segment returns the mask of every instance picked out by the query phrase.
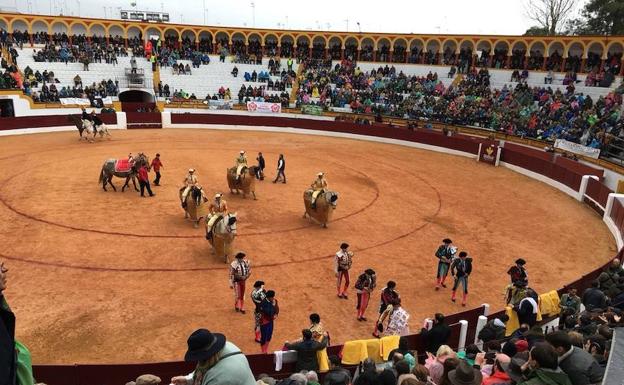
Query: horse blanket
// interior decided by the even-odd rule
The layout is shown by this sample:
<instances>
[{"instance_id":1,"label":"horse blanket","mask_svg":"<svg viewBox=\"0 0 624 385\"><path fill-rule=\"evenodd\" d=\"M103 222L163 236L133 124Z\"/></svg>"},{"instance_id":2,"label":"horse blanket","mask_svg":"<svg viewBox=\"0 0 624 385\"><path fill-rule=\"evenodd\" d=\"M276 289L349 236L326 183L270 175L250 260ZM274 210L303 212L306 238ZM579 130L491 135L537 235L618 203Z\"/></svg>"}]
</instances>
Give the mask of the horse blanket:
<instances>
[{"instance_id":1,"label":"horse blanket","mask_svg":"<svg viewBox=\"0 0 624 385\"><path fill-rule=\"evenodd\" d=\"M115 172L128 172L132 169L132 165L128 159L117 159L115 163Z\"/></svg>"}]
</instances>

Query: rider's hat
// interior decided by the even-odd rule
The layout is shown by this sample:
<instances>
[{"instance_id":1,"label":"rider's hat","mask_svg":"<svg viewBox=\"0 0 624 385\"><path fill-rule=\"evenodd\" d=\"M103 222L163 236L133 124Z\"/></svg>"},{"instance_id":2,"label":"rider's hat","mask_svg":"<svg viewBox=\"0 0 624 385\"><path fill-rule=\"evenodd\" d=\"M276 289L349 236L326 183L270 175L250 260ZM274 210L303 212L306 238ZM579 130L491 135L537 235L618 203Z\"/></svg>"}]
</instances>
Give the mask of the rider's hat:
<instances>
[{"instance_id":1,"label":"rider's hat","mask_svg":"<svg viewBox=\"0 0 624 385\"><path fill-rule=\"evenodd\" d=\"M318 171L317 176L322 176L325 174L323 172L319 172Z\"/></svg>"},{"instance_id":2,"label":"rider's hat","mask_svg":"<svg viewBox=\"0 0 624 385\"><path fill-rule=\"evenodd\" d=\"M247 255L244 252L240 251L235 255L235 258L243 258Z\"/></svg>"},{"instance_id":3,"label":"rider's hat","mask_svg":"<svg viewBox=\"0 0 624 385\"><path fill-rule=\"evenodd\" d=\"M343 242L340 246L341 249L345 249L349 248L349 244Z\"/></svg>"},{"instance_id":4,"label":"rider's hat","mask_svg":"<svg viewBox=\"0 0 624 385\"><path fill-rule=\"evenodd\" d=\"M215 198L219 198L223 196L222 195L221 193L216 193L215 196Z\"/></svg>"},{"instance_id":5,"label":"rider's hat","mask_svg":"<svg viewBox=\"0 0 624 385\"><path fill-rule=\"evenodd\" d=\"M195 171L195 169L191 168L189 168L188 172L190 173L194 173Z\"/></svg>"},{"instance_id":6,"label":"rider's hat","mask_svg":"<svg viewBox=\"0 0 624 385\"><path fill-rule=\"evenodd\" d=\"M241 149L240 154L244 154L245 152L246 151L242 150Z\"/></svg>"}]
</instances>

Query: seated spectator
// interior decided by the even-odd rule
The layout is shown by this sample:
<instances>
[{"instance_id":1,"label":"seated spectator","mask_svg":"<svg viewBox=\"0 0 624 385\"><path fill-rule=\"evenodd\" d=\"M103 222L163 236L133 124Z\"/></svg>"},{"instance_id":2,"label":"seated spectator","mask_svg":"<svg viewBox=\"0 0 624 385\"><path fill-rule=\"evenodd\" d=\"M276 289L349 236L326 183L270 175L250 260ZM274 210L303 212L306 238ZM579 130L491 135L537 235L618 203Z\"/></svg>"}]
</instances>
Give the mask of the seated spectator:
<instances>
[{"instance_id":1,"label":"seated spectator","mask_svg":"<svg viewBox=\"0 0 624 385\"><path fill-rule=\"evenodd\" d=\"M451 66L451 67L448 73L448 78L453 78L457 70L455 66Z\"/></svg>"},{"instance_id":2,"label":"seated spectator","mask_svg":"<svg viewBox=\"0 0 624 385\"><path fill-rule=\"evenodd\" d=\"M247 82L251 81L251 75L247 72L245 72L244 77L245 81Z\"/></svg>"},{"instance_id":3,"label":"seated spectator","mask_svg":"<svg viewBox=\"0 0 624 385\"><path fill-rule=\"evenodd\" d=\"M237 77L238 73L238 69L235 65L230 73L234 76L232 77Z\"/></svg>"},{"instance_id":4,"label":"seated spectator","mask_svg":"<svg viewBox=\"0 0 624 385\"><path fill-rule=\"evenodd\" d=\"M188 63L184 66L184 70L186 74L191 75L191 68ZM182 65L181 63L180 65Z\"/></svg>"},{"instance_id":5,"label":"seated spectator","mask_svg":"<svg viewBox=\"0 0 624 385\"><path fill-rule=\"evenodd\" d=\"M510 318L504 313L501 317L492 319L488 321L481 331L479 332L478 337L482 342L486 344L490 341L497 340L499 341L505 338L506 324Z\"/></svg>"},{"instance_id":6,"label":"seated spectator","mask_svg":"<svg viewBox=\"0 0 624 385\"><path fill-rule=\"evenodd\" d=\"M444 367L443 365L445 360L449 358L454 358L456 355L454 351L447 345L442 345L437 351L435 356L428 352L427 353L428 358L425 363L425 366L428 370L432 381L436 384L440 384L443 377Z\"/></svg>"},{"instance_id":7,"label":"seated spectator","mask_svg":"<svg viewBox=\"0 0 624 385\"><path fill-rule=\"evenodd\" d=\"M570 288L567 293L563 294L560 301L559 305L560 309L559 328L564 328L566 318L570 317L575 318L577 317L580 311L581 299L578 297L576 288Z\"/></svg>"},{"instance_id":8,"label":"seated spectator","mask_svg":"<svg viewBox=\"0 0 624 385\"><path fill-rule=\"evenodd\" d=\"M184 358L186 362L197 362L197 367L191 374L184 376L176 376L171 379L172 385L182 385L218 383L224 383L242 385L253 385L255 381L246 357L237 346L226 340L224 335L217 333L212 333L205 329L199 329L192 333L187 342L188 348Z\"/></svg>"},{"instance_id":9,"label":"seated spectator","mask_svg":"<svg viewBox=\"0 0 624 385\"><path fill-rule=\"evenodd\" d=\"M554 75L553 71L554 70L550 69L545 77L544 82L544 84L551 84L553 83Z\"/></svg>"},{"instance_id":10,"label":"seated spectator","mask_svg":"<svg viewBox=\"0 0 624 385\"><path fill-rule=\"evenodd\" d=\"M608 299L604 293L599 288L600 284L598 280L592 281L591 287L585 290L582 297L582 303L585 307L587 311L601 311L606 309L608 303Z\"/></svg>"},{"instance_id":11,"label":"seated spectator","mask_svg":"<svg viewBox=\"0 0 624 385\"><path fill-rule=\"evenodd\" d=\"M333 355L329 357L330 363L330 369L325 375L324 381L323 385L349 385L351 382L351 376L348 370L344 369L341 365L340 359L337 355Z\"/></svg>"},{"instance_id":12,"label":"seated spectator","mask_svg":"<svg viewBox=\"0 0 624 385\"><path fill-rule=\"evenodd\" d=\"M530 369L526 380L518 382L518 385L572 385L569 376L559 368L557 353L553 347L546 343L541 343L536 346L530 351L528 365Z\"/></svg>"},{"instance_id":13,"label":"seated spectator","mask_svg":"<svg viewBox=\"0 0 624 385\"><path fill-rule=\"evenodd\" d=\"M568 377L572 385L583 385L596 384L601 382L604 374L604 370L594 359L591 354L578 347L572 346L570 338L566 332L562 331L557 331L546 336L546 340L554 350L558 357L559 366Z\"/></svg>"}]
</instances>

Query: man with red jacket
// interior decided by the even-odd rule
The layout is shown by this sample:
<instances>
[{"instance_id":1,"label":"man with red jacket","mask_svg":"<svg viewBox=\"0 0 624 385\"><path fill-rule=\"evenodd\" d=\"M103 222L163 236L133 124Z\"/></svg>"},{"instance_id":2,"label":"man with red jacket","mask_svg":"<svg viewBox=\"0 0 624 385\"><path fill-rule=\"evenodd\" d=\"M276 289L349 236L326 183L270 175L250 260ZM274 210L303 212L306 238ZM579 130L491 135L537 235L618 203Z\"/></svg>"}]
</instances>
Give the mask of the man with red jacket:
<instances>
[{"instance_id":1,"label":"man with red jacket","mask_svg":"<svg viewBox=\"0 0 624 385\"><path fill-rule=\"evenodd\" d=\"M148 192L150 197L154 195L151 190L149 179L149 177L147 167L145 164L142 164L139 169L138 172L139 181L140 185L140 192L142 197L145 197L144 193L146 188Z\"/></svg>"}]
</instances>

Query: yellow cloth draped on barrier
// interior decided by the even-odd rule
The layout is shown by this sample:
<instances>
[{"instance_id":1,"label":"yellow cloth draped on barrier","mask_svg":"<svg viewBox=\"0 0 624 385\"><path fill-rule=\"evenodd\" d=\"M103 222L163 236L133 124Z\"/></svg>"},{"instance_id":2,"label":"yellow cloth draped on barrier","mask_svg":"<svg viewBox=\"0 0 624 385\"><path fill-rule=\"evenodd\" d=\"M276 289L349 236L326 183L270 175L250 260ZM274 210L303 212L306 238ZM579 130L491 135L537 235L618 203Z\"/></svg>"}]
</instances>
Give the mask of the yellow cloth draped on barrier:
<instances>
[{"instance_id":1,"label":"yellow cloth draped on barrier","mask_svg":"<svg viewBox=\"0 0 624 385\"><path fill-rule=\"evenodd\" d=\"M558 294L556 290L549 291L550 292L540 295L540 314L547 316L551 316L559 314L559 307L560 299Z\"/></svg>"},{"instance_id":2,"label":"yellow cloth draped on barrier","mask_svg":"<svg viewBox=\"0 0 624 385\"><path fill-rule=\"evenodd\" d=\"M342 364L349 365L357 365L368 357L367 343L366 340L357 340L353 341L347 341L344 345L342 351Z\"/></svg>"},{"instance_id":3,"label":"yellow cloth draped on barrier","mask_svg":"<svg viewBox=\"0 0 624 385\"><path fill-rule=\"evenodd\" d=\"M506 314L509 318L509 320L506 325L506 331L505 336L510 336L513 332L519 328L519 322L517 314L510 305L505 308Z\"/></svg>"},{"instance_id":4,"label":"yellow cloth draped on barrier","mask_svg":"<svg viewBox=\"0 0 624 385\"><path fill-rule=\"evenodd\" d=\"M319 366L319 372L325 372L329 371L329 360L326 348L319 351L317 351L317 359Z\"/></svg>"},{"instance_id":5,"label":"yellow cloth draped on barrier","mask_svg":"<svg viewBox=\"0 0 624 385\"><path fill-rule=\"evenodd\" d=\"M390 359L388 356L392 350L398 348L400 336L396 335L387 336L380 339L380 355L383 361Z\"/></svg>"},{"instance_id":6,"label":"yellow cloth draped on barrier","mask_svg":"<svg viewBox=\"0 0 624 385\"><path fill-rule=\"evenodd\" d=\"M365 340L367 349L368 358L371 358L375 363L379 363L383 362L381 354L381 347L380 340L375 338L376 339L371 339Z\"/></svg>"}]
</instances>

